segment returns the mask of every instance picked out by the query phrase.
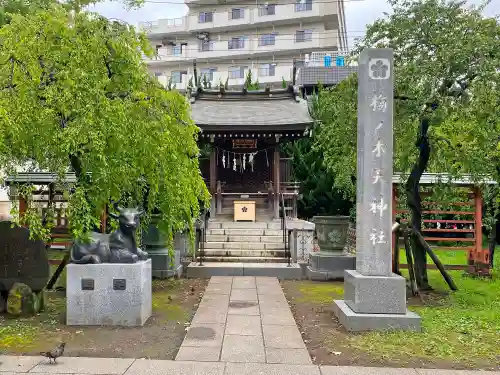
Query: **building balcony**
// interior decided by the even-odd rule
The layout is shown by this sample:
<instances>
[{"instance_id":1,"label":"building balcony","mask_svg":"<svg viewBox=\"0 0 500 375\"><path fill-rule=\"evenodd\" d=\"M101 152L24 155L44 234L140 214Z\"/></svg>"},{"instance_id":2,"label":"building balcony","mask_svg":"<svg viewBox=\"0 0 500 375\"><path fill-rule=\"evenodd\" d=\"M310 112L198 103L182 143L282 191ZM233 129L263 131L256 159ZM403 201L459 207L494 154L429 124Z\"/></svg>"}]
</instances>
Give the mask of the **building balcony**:
<instances>
[{"instance_id":1,"label":"building balcony","mask_svg":"<svg viewBox=\"0 0 500 375\"><path fill-rule=\"evenodd\" d=\"M300 18L300 22L306 22L325 17L329 15L333 15L337 16L337 11L338 9L336 3L317 3L313 2L311 3L283 4L269 5L266 7L261 7L252 9L252 23L255 24L267 23L271 22L276 25L296 23Z\"/></svg>"},{"instance_id":2,"label":"building balcony","mask_svg":"<svg viewBox=\"0 0 500 375\"><path fill-rule=\"evenodd\" d=\"M184 47L181 53L174 53L167 47L162 47L157 50L157 54L151 58L144 56L144 60L151 66L161 65L166 62L181 62L189 59L189 50Z\"/></svg>"},{"instance_id":3,"label":"building balcony","mask_svg":"<svg viewBox=\"0 0 500 375\"><path fill-rule=\"evenodd\" d=\"M263 87L267 84L273 83L274 84L281 83L283 79L289 83L292 79L292 73L293 69L291 65L275 65L272 72L269 68L263 69L259 67L261 66L256 64L254 68L252 68L252 81L258 80ZM243 86L249 70L249 68L242 70L240 75L227 71L220 71L213 72L211 76L207 75L207 82L209 82L211 87L214 88L221 84L224 85L227 81L229 86ZM180 90L184 90L188 88L190 78L194 82L194 76L191 70L189 74L182 74L180 82L174 83L175 80L165 74L157 77L158 80L163 86L168 87L169 82L171 79L171 87ZM198 71L198 75L201 75L200 71Z\"/></svg>"},{"instance_id":4,"label":"building balcony","mask_svg":"<svg viewBox=\"0 0 500 375\"><path fill-rule=\"evenodd\" d=\"M202 46L190 44L182 47L182 53L178 54L173 54L169 46L158 49L158 55L151 59L147 58L144 60L151 66L166 65L177 63L187 62L196 59L204 61L215 59L247 58L256 55L277 55L290 53L292 51L300 51L300 53L304 53L325 49L335 51L339 46L338 34L330 31L306 33L302 35L291 34L281 35L276 35L272 41L267 40L267 44L263 45L262 41L259 37L254 36L243 41L212 41Z\"/></svg>"},{"instance_id":5,"label":"building balcony","mask_svg":"<svg viewBox=\"0 0 500 375\"><path fill-rule=\"evenodd\" d=\"M157 78L160 84L161 84L165 87L168 87L169 83L170 80L172 88L174 88L178 90L183 90L187 89L190 77L189 75L185 74L183 74L181 78L181 82L173 82L175 81L171 79L171 77L164 75L158 76Z\"/></svg>"},{"instance_id":6,"label":"building balcony","mask_svg":"<svg viewBox=\"0 0 500 375\"><path fill-rule=\"evenodd\" d=\"M261 45L262 44L258 37L252 40L253 46L252 51L257 54L261 53L294 50L310 50L328 48L335 49L338 45L338 38L334 33L326 31L318 32L290 35L275 35L274 44Z\"/></svg>"},{"instance_id":7,"label":"building balcony","mask_svg":"<svg viewBox=\"0 0 500 375\"><path fill-rule=\"evenodd\" d=\"M156 21L144 22L139 22L139 27L151 36L160 36L170 34L191 34L202 31L211 32L244 28L248 29L265 24L270 23L274 25L279 25L294 24L298 22L313 22L320 19L329 18L333 20L333 25L339 26L339 8L337 2L316 2L307 2L295 4L270 4L265 7L260 6L244 7L237 4L234 5L235 9L241 9L241 11L226 10L216 11L210 14L200 15L196 10L192 10L193 13L183 17L172 19L160 19Z\"/></svg>"},{"instance_id":8,"label":"building balcony","mask_svg":"<svg viewBox=\"0 0 500 375\"><path fill-rule=\"evenodd\" d=\"M200 22L200 18L199 14L188 15L190 29L192 31L211 31L235 28L245 25L251 24L251 15L252 13L250 9L242 9L241 12L226 11L214 12L211 17L209 22Z\"/></svg>"},{"instance_id":9,"label":"building balcony","mask_svg":"<svg viewBox=\"0 0 500 375\"><path fill-rule=\"evenodd\" d=\"M151 21L139 22L139 28L151 36L159 36L167 34L180 33L189 33L188 15L183 17L167 19L159 19L155 21Z\"/></svg>"}]
</instances>

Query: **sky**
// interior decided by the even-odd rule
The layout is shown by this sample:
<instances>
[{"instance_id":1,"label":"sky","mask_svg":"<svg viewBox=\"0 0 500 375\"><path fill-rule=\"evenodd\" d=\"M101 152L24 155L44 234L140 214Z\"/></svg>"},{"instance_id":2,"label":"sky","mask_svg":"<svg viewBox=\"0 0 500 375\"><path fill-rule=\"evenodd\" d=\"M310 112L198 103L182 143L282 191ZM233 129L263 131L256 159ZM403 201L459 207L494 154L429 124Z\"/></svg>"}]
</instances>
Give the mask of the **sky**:
<instances>
[{"instance_id":1,"label":"sky","mask_svg":"<svg viewBox=\"0 0 500 375\"><path fill-rule=\"evenodd\" d=\"M141 21L154 21L160 18L177 18L187 14L187 8L182 2L182 0L164 0L171 2L179 2L179 4L159 4L146 1L145 5L141 8L137 10L126 10L120 1L116 1L112 2L108 1L93 6L91 10L96 11L109 18L115 18L120 19L134 25ZM350 46L352 46L355 38L363 37L366 25L370 24L378 18L384 17L384 12L389 12L391 8L386 0L344 0L345 4L347 31ZM485 10L485 15L488 16L500 15L500 0L492 0ZM479 4L483 0L469 0L470 4Z\"/></svg>"}]
</instances>

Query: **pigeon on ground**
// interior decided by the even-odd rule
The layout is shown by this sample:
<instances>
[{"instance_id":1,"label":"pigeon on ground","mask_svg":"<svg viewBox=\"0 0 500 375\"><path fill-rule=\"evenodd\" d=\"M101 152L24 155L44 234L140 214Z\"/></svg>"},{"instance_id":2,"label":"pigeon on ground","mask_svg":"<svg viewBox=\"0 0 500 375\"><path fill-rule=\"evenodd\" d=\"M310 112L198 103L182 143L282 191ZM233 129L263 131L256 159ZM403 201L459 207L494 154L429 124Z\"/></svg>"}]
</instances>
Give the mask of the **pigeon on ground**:
<instances>
[{"instance_id":1,"label":"pigeon on ground","mask_svg":"<svg viewBox=\"0 0 500 375\"><path fill-rule=\"evenodd\" d=\"M52 363L52 359L56 364L56 358L60 357L63 355L66 343L62 342L56 347L50 351L46 352L41 352L40 355L49 358L49 363Z\"/></svg>"}]
</instances>

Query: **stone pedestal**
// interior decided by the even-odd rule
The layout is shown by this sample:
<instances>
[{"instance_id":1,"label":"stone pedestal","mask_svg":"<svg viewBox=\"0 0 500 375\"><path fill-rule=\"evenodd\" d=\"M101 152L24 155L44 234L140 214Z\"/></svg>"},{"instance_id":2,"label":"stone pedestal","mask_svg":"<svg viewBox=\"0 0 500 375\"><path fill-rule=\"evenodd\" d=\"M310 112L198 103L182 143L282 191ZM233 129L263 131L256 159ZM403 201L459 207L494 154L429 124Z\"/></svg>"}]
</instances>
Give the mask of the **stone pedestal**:
<instances>
[{"instance_id":1,"label":"stone pedestal","mask_svg":"<svg viewBox=\"0 0 500 375\"><path fill-rule=\"evenodd\" d=\"M144 249L148 254L152 261L152 276L156 278L163 279L175 276L181 277L183 272L183 267L181 263L181 257L185 256L187 249L187 242L186 235L182 233L177 233L174 237L174 244L173 259L166 246L167 240L165 237L156 226L157 218L153 218L153 222L149 225L148 230L143 233L143 241Z\"/></svg>"},{"instance_id":2,"label":"stone pedestal","mask_svg":"<svg viewBox=\"0 0 500 375\"><path fill-rule=\"evenodd\" d=\"M407 310L406 305L406 282L404 278L395 274L388 276L365 276L354 270L345 271L344 282L344 301L334 301L334 310L341 323L350 331L400 329L420 331L421 327L419 316Z\"/></svg>"},{"instance_id":3,"label":"stone pedestal","mask_svg":"<svg viewBox=\"0 0 500 375\"><path fill-rule=\"evenodd\" d=\"M355 269L355 256L348 254L344 254L343 250L346 243L349 225L349 216L315 216L312 221L314 222L320 251L311 253L309 257L309 263L306 270L306 277L311 280L323 281L328 280L336 280L343 279L345 270L350 270Z\"/></svg>"},{"instance_id":4,"label":"stone pedestal","mask_svg":"<svg viewBox=\"0 0 500 375\"><path fill-rule=\"evenodd\" d=\"M321 251L316 253L311 253L309 259L309 265L307 268L307 277L311 280L322 281L343 279L345 270L350 270L355 269L356 256L348 254L339 254Z\"/></svg>"},{"instance_id":5,"label":"stone pedestal","mask_svg":"<svg viewBox=\"0 0 500 375\"><path fill-rule=\"evenodd\" d=\"M90 264L86 265L74 264L67 265L67 313L66 325L134 326L143 326L152 313L152 260L148 259L134 264Z\"/></svg>"},{"instance_id":6,"label":"stone pedestal","mask_svg":"<svg viewBox=\"0 0 500 375\"><path fill-rule=\"evenodd\" d=\"M171 277L181 277L183 272L183 267L181 263L180 256L181 250L174 250L174 255L173 260L170 255L168 248L157 248L155 249L146 249L152 261L152 275L154 278L165 279Z\"/></svg>"}]
</instances>

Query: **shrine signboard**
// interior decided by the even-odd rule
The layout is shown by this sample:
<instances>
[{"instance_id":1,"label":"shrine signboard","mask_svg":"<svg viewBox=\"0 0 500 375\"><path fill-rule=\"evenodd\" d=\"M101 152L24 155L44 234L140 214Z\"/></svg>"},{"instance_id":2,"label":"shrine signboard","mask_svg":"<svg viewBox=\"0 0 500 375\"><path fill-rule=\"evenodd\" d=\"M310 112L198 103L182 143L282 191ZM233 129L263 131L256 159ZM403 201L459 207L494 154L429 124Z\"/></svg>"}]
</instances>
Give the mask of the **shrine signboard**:
<instances>
[{"instance_id":1,"label":"shrine signboard","mask_svg":"<svg viewBox=\"0 0 500 375\"><path fill-rule=\"evenodd\" d=\"M232 141L233 147L233 149L256 149L257 147L257 139L233 139Z\"/></svg>"}]
</instances>

